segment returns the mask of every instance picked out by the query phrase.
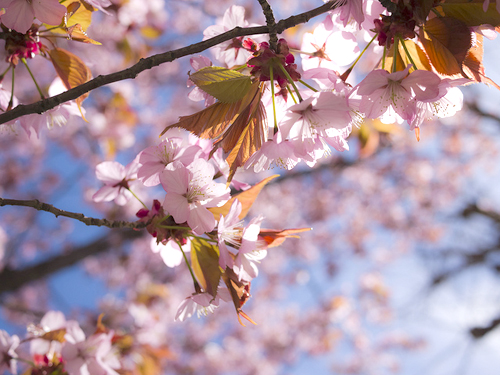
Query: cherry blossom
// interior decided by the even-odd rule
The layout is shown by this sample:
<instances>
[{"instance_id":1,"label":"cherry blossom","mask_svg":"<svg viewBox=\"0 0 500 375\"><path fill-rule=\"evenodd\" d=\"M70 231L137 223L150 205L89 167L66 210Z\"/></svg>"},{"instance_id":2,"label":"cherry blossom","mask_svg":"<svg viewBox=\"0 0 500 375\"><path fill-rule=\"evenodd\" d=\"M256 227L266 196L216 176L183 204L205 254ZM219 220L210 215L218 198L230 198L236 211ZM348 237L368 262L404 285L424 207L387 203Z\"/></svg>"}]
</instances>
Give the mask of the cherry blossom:
<instances>
[{"instance_id":1,"label":"cherry blossom","mask_svg":"<svg viewBox=\"0 0 500 375\"><path fill-rule=\"evenodd\" d=\"M105 184L93 195L92 199L96 202L106 202L114 200L119 205L125 205L134 195L128 190L138 183L137 178L137 172L139 165L137 158L126 166L125 166L115 161L106 161L101 163L96 166L96 177Z\"/></svg>"},{"instance_id":2,"label":"cherry blossom","mask_svg":"<svg viewBox=\"0 0 500 375\"><path fill-rule=\"evenodd\" d=\"M238 199L235 199L231 206L227 216L220 215L217 231L219 251L219 265L222 269L226 269L226 267L232 268L233 262L230 252L226 244L227 241L232 247L237 247L241 239L242 223L238 216L241 214L242 206Z\"/></svg>"},{"instance_id":3,"label":"cherry blossom","mask_svg":"<svg viewBox=\"0 0 500 375\"><path fill-rule=\"evenodd\" d=\"M166 170L162 172L160 179L163 187L167 193L163 205L166 211L172 215L176 222L180 224L186 222L195 234L199 235L214 229L215 225L215 220L211 212L207 208L216 206L225 203L229 198L229 189L223 183L216 183L212 181L214 174L214 169L212 165L203 159L197 159L187 167L176 161L168 166Z\"/></svg>"},{"instance_id":4,"label":"cherry blossom","mask_svg":"<svg viewBox=\"0 0 500 375\"><path fill-rule=\"evenodd\" d=\"M266 245L261 243L258 239L260 230L260 224L263 219L262 217L258 217L251 220L248 226L244 228L242 236L241 244L239 247L233 266L233 270L240 280L249 281L258 276L258 270L257 265L262 259L266 257L267 253L265 249Z\"/></svg>"},{"instance_id":5,"label":"cherry blossom","mask_svg":"<svg viewBox=\"0 0 500 375\"><path fill-rule=\"evenodd\" d=\"M6 8L6 13L2 15L1 20L4 25L21 33L26 33L31 26L35 17L40 21L52 25L58 25L61 23L66 12L66 7L61 4L56 0L35 0L31 1L25 0L0 0L0 7Z\"/></svg>"},{"instance_id":6,"label":"cherry blossom","mask_svg":"<svg viewBox=\"0 0 500 375\"><path fill-rule=\"evenodd\" d=\"M15 335L10 336L6 331L0 329L0 352L1 356L0 365L0 370L2 371L6 370L10 371L15 375L17 366L15 358L19 357L15 351L19 345L20 341L19 336Z\"/></svg>"},{"instance_id":7,"label":"cherry blossom","mask_svg":"<svg viewBox=\"0 0 500 375\"><path fill-rule=\"evenodd\" d=\"M183 146L181 138L172 137L162 142L157 146L151 146L147 148L140 153L139 160L140 166L137 172L138 179L142 180L145 186L155 186L160 184L160 174L168 164L176 160L187 166L200 154L201 150L198 146Z\"/></svg>"},{"instance_id":8,"label":"cherry blossom","mask_svg":"<svg viewBox=\"0 0 500 375\"><path fill-rule=\"evenodd\" d=\"M216 299L209 294L205 292L203 293L197 293L190 296L181 302L176 313L175 320L184 321L185 319L190 317L196 312L199 318L202 315L208 315L208 313L213 313L215 309L219 306L219 302L218 298Z\"/></svg>"},{"instance_id":9,"label":"cherry blossom","mask_svg":"<svg viewBox=\"0 0 500 375\"><path fill-rule=\"evenodd\" d=\"M64 367L69 375L118 375L117 369L121 367L116 351L112 346L111 342L113 335L112 330L108 333L95 334L87 338L80 327L76 326L67 332L65 336L66 342L61 352L64 363Z\"/></svg>"}]
</instances>

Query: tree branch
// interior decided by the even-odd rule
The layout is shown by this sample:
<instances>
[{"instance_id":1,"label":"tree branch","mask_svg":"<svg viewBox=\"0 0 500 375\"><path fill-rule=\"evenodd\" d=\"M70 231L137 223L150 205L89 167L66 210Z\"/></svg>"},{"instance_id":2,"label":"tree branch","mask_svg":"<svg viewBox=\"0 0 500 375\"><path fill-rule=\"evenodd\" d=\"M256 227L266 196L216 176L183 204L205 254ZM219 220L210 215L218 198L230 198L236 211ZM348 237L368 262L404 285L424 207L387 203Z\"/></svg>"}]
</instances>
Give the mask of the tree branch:
<instances>
[{"instance_id":1,"label":"tree branch","mask_svg":"<svg viewBox=\"0 0 500 375\"><path fill-rule=\"evenodd\" d=\"M185 47L141 59L134 65L126 69L106 75L100 75L93 79L83 84L55 96L31 104L15 106L17 107L0 115L0 125L25 115L37 113L40 114L54 108L59 105L65 102L76 99L82 95L95 89L115 82L135 78L139 73L168 62L171 62L179 58L201 52L221 43L232 39L236 37L260 34L269 34L271 31L269 26L260 26L245 28L237 27L229 31L204 41ZM337 6L335 1L330 1L317 8L311 10L288 18L280 21L276 25L275 32L280 33L287 29L308 21L312 18L332 10Z\"/></svg>"},{"instance_id":2,"label":"tree branch","mask_svg":"<svg viewBox=\"0 0 500 375\"><path fill-rule=\"evenodd\" d=\"M141 222L113 221L88 217L80 213L76 213L62 210L55 207L49 204L41 202L37 199L31 200L20 200L0 198L0 207L9 205L10 206L18 206L31 207L37 210L49 212L53 214L57 217L62 216L74 219L82 222L89 226L105 226L111 228L126 228L141 229L146 227L147 223Z\"/></svg>"},{"instance_id":3,"label":"tree branch","mask_svg":"<svg viewBox=\"0 0 500 375\"><path fill-rule=\"evenodd\" d=\"M267 0L257 0L261 6L266 19L266 23L269 29L270 47L273 51L277 52L277 44L278 40L276 30L276 24L273 12Z\"/></svg>"},{"instance_id":4,"label":"tree branch","mask_svg":"<svg viewBox=\"0 0 500 375\"><path fill-rule=\"evenodd\" d=\"M35 265L18 270L14 270L7 268L0 272L0 294L7 292L14 291L23 286L31 282L36 281L75 264L88 257L93 256L106 251L115 245L117 241L113 241L117 238L121 241L128 241L139 238L145 234L142 232L126 230L126 231L113 232L111 236L108 234L99 238L93 242L68 253L55 256Z\"/></svg>"}]
</instances>

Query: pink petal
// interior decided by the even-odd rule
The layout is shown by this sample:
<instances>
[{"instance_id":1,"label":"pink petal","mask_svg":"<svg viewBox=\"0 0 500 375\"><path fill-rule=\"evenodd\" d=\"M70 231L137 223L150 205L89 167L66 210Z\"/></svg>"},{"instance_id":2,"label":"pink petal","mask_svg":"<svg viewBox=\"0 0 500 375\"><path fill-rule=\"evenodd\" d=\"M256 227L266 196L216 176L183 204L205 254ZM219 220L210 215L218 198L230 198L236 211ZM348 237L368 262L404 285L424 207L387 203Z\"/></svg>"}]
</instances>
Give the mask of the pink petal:
<instances>
[{"instance_id":1,"label":"pink petal","mask_svg":"<svg viewBox=\"0 0 500 375\"><path fill-rule=\"evenodd\" d=\"M51 25L58 25L62 22L66 12L66 7L58 2L58 0L32 0L32 6L34 10L35 17L42 22ZM26 1L22 0L20 1Z\"/></svg>"},{"instance_id":2,"label":"pink petal","mask_svg":"<svg viewBox=\"0 0 500 375\"><path fill-rule=\"evenodd\" d=\"M202 235L203 233L212 231L214 228L216 223L213 214L204 207L199 206L191 210L189 217L187 221L192 230L194 234L198 235Z\"/></svg>"},{"instance_id":3,"label":"pink petal","mask_svg":"<svg viewBox=\"0 0 500 375\"><path fill-rule=\"evenodd\" d=\"M6 13L2 16L1 20L4 25L21 33L26 33L33 23L33 21L35 14L33 6L25 0L14 0L8 7Z\"/></svg>"},{"instance_id":4,"label":"pink petal","mask_svg":"<svg viewBox=\"0 0 500 375\"><path fill-rule=\"evenodd\" d=\"M163 206L166 211L173 216L175 221L179 224L187 221L190 215L190 211L189 206L187 199L183 196L179 194L173 192L169 192L166 196L164 201Z\"/></svg>"}]
</instances>

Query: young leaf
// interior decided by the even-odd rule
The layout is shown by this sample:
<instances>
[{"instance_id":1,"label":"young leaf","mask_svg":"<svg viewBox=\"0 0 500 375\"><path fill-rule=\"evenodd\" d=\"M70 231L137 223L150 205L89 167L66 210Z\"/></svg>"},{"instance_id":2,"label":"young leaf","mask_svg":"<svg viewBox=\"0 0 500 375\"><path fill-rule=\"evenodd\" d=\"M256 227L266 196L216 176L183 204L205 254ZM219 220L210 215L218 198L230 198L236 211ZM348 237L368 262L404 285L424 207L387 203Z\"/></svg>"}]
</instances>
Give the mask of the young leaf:
<instances>
[{"instance_id":1,"label":"young leaf","mask_svg":"<svg viewBox=\"0 0 500 375\"><path fill-rule=\"evenodd\" d=\"M294 235L294 234L312 230L312 228L300 228L296 229L277 230L271 229L261 229L259 234L259 238L263 239L267 244L267 248L274 247L281 245L287 238L299 238L299 236Z\"/></svg>"},{"instance_id":2,"label":"young leaf","mask_svg":"<svg viewBox=\"0 0 500 375\"><path fill-rule=\"evenodd\" d=\"M450 75L462 73L462 64L471 46L471 34L469 28L461 21L453 18L443 17L437 17L427 21L423 28L420 29L419 38L434 68L441 74Z\"/></svg>"},{"instance_id":3,"label":"young leaf","mask_svg":"<svg viewBox=\"0 0 500 375\"><path fill-rule=\"evenodd\" d=\"M201 238L194 238L191 242L191 263L193 271L195 274L198 281L206 293L207 292L215 298L221 275L221 270L219 266L219 260L218 262L219 254L218 247Z\"/></svg>"},{"instance_id":4,"label":"young leaf","mask_svg":"<svg viewBox=\"0 0 500 375\"><path fill-rule=\"evenodd\" d=\"M91 79L91 71L79 57L64 49L57 47L49 51L49 55L57 73L67 89L70 89L86 82ZM88 95L88 92L75 100L79 106Z\"/></svg>"},{"instance_id":5,"label":"young leaf","mask_svg":"<svg viewBox=\"0 0 500 375\"><path fill-rule=\"evenodd\" d=\"M66 0L61 2L61 4L67 6L67 12L68 16L64 18L65 23L64 27L51 28L51 33L62 34L67 34L67 29L77 24L79 24L84 32L89 27L91 23L92 12L95 10L84 1L78 0Z\"/></svg>"},{"instance_id":6,"label":"young leaf","mask_svg":"<svg viewBox=\"0 0 500 375\"><path fill-rule=\"evenodd\" d=\"M495 2L491 2L488 7L486 12L483 11L483 5L484 1L463 1L456 0L452 1L447 1L441 4L438 9L447 17L451 17L461 21L469 27L478 26L484 24L488 24L495 27L500 26L500 13L496 10L496 6Z\"/></svg>"},{"instance_id":7,"label":"young leaf","mask_svg":"<svg viewBox=\"0 0 500 375\"><path fill-rule=\"evenodd\" d=\"M189 75L190 80L199 88L223 103L234 103L239 101L244 98L251 88L251 77L243 74L237 71L220 67L210 66L201 69L192 74Z\"/></svg>"},{"instance_id":8,"label":"young leaf","mask_svg":"<svg viewBox=\"0 0 500 375\"><path fill-rule=\"evenodd\" d=\"M68 36L68 39L75 41L97 45L101 45L101 43L90 38L88 36L81 26L80 24L76 24L68 28L67 32Z\"/></svg>"},{"instance_id":9,"label":"young leaf","mask_svg":"<svg viewBox=\"0 0 500 375\"><path fill-rule=\"evenodd\" d=\"M238 278L232 269L227 268L225 272L222 274L222 278L228 289L231 295L236 311L238 315L238 319L241 325L245 326L241 320L241 315L246 319L253 324L257 324L242 311L242 307L248 300L251 296L250 293L250 289L251 283L239 281Z\"/></svg>"},{"instance_id":10,"label":"young leaf","mask_svg":"<svg viewBox=\"0 0 500 375\"><path fill-rule=\"evenodd\" d=\"M191 132L201 138L215 139L221 136L227 128L234 120L237 116L239 112L241 104L241 101L232 104L218 102L208 107L203 110L188 116L181 116L178 122L165 128L160 135L161 136L168 130L175 127L182 128Z\"/></svg>"},{"instance_id":11,"label":"young leaf","mask_svg":"<svg viewBox=\"0 0 500 375\"><path fill-rule=\"evenodd\" d=\"M209 209L213 214L216 220L219 220L221 214L225 216L229 213L230 208L235 199L239 200L242 206L242 210L239 216L239 219L242 220L246 217L250 208L262 189L268 182L280 175L274 175L269 177L268 177L261 181L247 190L240 193L236 194L227 202L223 206L210 208Z\"/></svg>"},{"instance_id":12,"label":"young leaf","mask_svg":"<svg viewBox=\"0 0 500 375\"><path fill-rule=\"evenodd\" d=\"M477 82L481 82L494 87L500 89L499 85L489 78L485 76L485 73L483 63L483 55L484 51L483 44L483 36L479 34L476 34L476 42L474 46L470 49L467 55L463 65L463 69L469 78Z\"/></svg>"},{"instance_id":13,"label":"young leaf","mask_svg":"<svg viewBox=\"0 0 500 375\"><path fill-rule=\"evenodd\" d=\"M416 69L433 71L428 58L424 51L421 48L421 47L411 40L406 40L404 41L400 41L399 46L399 52L405 64L405 66L411 63L411 60L415 63ZM402 44L404 43L412 59L410 60L406 53Z\"/></svg>"},{"instance_id":14,"label":"young leaf","mask_svg":"<svg viewBox=\"0 0 500 375\"><path fill-rule=\"evenodd\" d=\"M57 341L62 343L65 342L66 327L61 329L58 329L47 332L40 337L40 338L44 339L48 341Z\"/></svg>"}]
</instances>

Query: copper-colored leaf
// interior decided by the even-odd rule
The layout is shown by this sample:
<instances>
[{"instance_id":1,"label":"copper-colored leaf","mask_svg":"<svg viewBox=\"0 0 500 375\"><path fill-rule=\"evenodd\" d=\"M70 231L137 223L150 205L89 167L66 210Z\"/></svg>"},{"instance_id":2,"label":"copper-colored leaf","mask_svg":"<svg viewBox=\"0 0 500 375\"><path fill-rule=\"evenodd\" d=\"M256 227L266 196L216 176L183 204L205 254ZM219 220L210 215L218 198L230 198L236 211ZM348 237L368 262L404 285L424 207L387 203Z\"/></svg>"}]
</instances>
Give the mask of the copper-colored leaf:
<instances>
[{"instance_id":1,"label":"copper-colored leaf","mask_svg":"<svg viewBox=\"0 0 500 375\"><path fill-rule=\"evenodd\" d=\"M300 238L294 234L300 233L312 230L312 228L298 228L296 229L277 230L273 229L261 229L259 234L259 238L263 239L267 244L267 248L278 246L284 242L288 238Z\"/></svg>"},{"instance_id":2,"label":"copper-colored leaf","mask_svg":"<svg viewBox=\"0 0 500 375\"><path fill-rule=\"evenodd\" d=\"M225 216L229 213L230 208L236 198L239 200L242 206L242 210L239 216L239 219L242 220L245 218L249 210L262 189L268 182L280 175L274 175L269 177L268 177L258 183L247 190L240 193L236 194L227 202L223 206L210 208L209 209L213 214L215 219L219 220L221 214Z\"/></svg>"},{"instance_id":3,"label":"copper-colored leaf","mask_svg":"<svg viewBox=\"0 0 500 375\"><path fill-rule=\"evenodd\" d=\"M481 82L487 84L496 88L500 90L500 86L493 81L489 78L485 76L485 73L483 63L483 56L484 52L483 43L483 36L476 33L476 42L474 46L470 49L468 55L467 55L463 65L463 69L467 76L471 79L477 82Z\"/></svg>"},{"instance_id":4,"label":"copper-colored leaf","mask_svg":"<svg viewBox=\"0 0 500 375\"><path fill-rule=\"evenodd\" d=\"M237 276L231 268L227 268L224 274L222 274L222 278L227 287L230 292L234 306L238 315L238 319L241 325L245 326L244 325L241 320L240 316L242 316L246 319L253 324L257 324L253 320L246 315L242 310L243 305L246 303L251 296L250 293L250 289L251 283L249 282L239 281Z\"/></svg>"},{"instance_id":5,"label":"copper-colored leaf","mask_svg":"<svg viewBox=\"0 0 500 375\"><path fill-rule=\"evenodd\" d=\"M469 28L461 21L453 18L443 17L438 17L428 20L422 29L420 29L419 38L433 66L440 74L451 75L462 73L462 64L471 46L471 34Z\"/></svg>"},{"instance_id":6,"label":"copper-colored leaf","mask_svg":"<svg viewBox=\"0 0 500 375\"><path fill-rule=\"evenodd\" d=\"M413 62L416 66L416 69L425 70L432 70L429 60L427 56L420 46L411 40L406 40L399 43L399 52L405 64L405 66ZM411 61L407 55L404 47L405 45L408 52L411 57Z\"/></svg>"},{"instance_id":7,"label":"copper-colored leaf","mask_svg":"<svg viewBox=\"0 0 500 375\"><path fill-rule=\"evenodd\" d=\"M73 88L86 82L91 79L91 71L79 57L64 49L57 47L49 51L49 55L56 71L58 75L67 89ZM88 92L75 100L79 106L88 95Z\"/></svg>"},{"instance_id":8,"label":"copper-colored leaf","mask_svg":"<svg viewBox=\"0 0 500 375\"><path fill-rule=\"evenodd\" d=\"M67 32L68 34L68 39L85 43L97 45L101 45L101 43L90 38L83 29L81 25L80 24L76 24L68 28Z\"/></svg>"},{"instance_id":9,"label":"copper-colored leaf","mask_svg":"<svg viewBox=\"0 0 500 375\"><path fill-rule=\"evenodd\" d=\"M51 331L47 332L39 338L41 338L50 341L57 341L62 343L66 341L64 337L66 333L66 328L61 328L63 329L58 329Z\"/></svg>"},{"instance_id":10,"label":"copper-colored leaf","mask_svg":"<svg viewBox=\"0 0 500 375\"><path fill-rule=\"evenodd\" d=\"M260 99L262 94L259 90L247 107L238 117L220 141L214 144L214 150L221 146L225 152L230 152L226 159L230 168L228 179L228 183L231 181L238 167L243 166L250 156L260 149L264 140L266 134L267 126L265 109Z\"/></svg>"},{"instance_id":11,"label":"copper-colored leaf","mask_svg":"<svg viewBox=\"0 0 500 375\"><path fill-rule=\"evenodd\" d=\"M161 136L168 130L172 128L182 128L191 132L201 138L205 138L214 139L220 137L231 123L232 123L237 115L241 105L241 101L236 103L222 103L218 102L201 111L188 116L181 116L178 122L165 128L160 135Z\"/></svg>"}]
</instances>

